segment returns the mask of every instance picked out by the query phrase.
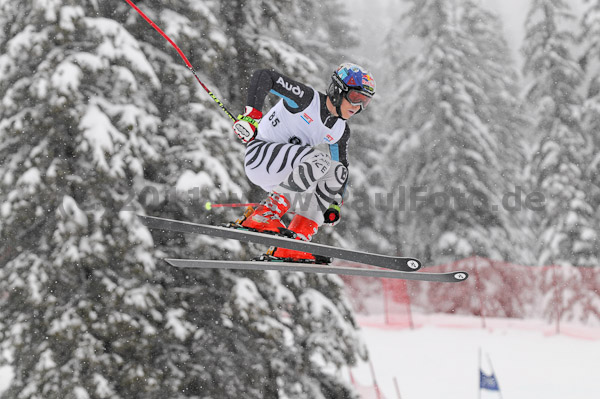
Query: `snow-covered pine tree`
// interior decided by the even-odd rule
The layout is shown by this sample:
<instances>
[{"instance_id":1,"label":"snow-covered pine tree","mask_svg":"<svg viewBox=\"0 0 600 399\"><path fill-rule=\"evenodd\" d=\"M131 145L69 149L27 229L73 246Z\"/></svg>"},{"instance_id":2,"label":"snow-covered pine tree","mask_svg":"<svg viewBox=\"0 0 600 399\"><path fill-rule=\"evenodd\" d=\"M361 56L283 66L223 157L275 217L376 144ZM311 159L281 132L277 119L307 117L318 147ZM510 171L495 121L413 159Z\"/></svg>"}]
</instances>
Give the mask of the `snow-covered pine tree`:
<instances>
[{"instance_id":1,"label":"snow-covered pine tree","mask_svg":"<svg viewBox=\"0 0 600 399\"><path fill-rule=\"evenodd\" d=\"M593 225L596 232L600 230L600 135L596 134L600 129L600 75L599 71L600 65L600 43L598 39L600 32L600 2L596 0L588 0L589 5L583 16L582 24L583 28L580 39L583 52L580 62L586 74L585 87L584 107L582 117L582 124L584 131L592 141L591 153L593 154L589 166L585 172L588 177L589 188L585 191L589 194L590 205L595 211ZM600 248L596 247L595 252L600 255Z\"/></svg>"},{"instance_id":2,"label":"snow-covered pine tree","mask_svg":"<svg viewBox=\"0 0 600 399\"><path fill-rule=\"evenodd\" d=\"M509 141L513 134L506 126L520 126L515 79L516 75L511 69L509 52L497 29L499 24L493 15L478 9L475 2L411 1L411 7L403 17L405 35L390 35L390 47L402 48L404 42L419 49L418 54L397 65L393 72L398 89L389 106L391 118L398 120L397 128L389 145L390 150L386 157L389 169L394 171L394 185L406 188L406 199L396 232L400 252L421 258L426 262L441 262L474 255L513 260L523 256L514 250L514 243L523 238L516 235L515 219L502 204L502 198L514 184L510 179L516 167L510 165L522 151L519 140ZM507 71L504 80L496 75ZM510 159L503 159L503 154L511 154Z\"/></svg>"},{"instance_id":3,"label":"snow-covered pine tree","mask_svg":"<svg viewBox=\"0 0 600 399\"><path fill-rule=\"evenodd\" d=\"M234 105L240 108L244 106L247 85L252 72L259 68L273 68L300 81L314 85L317 90L325 90L323 86L335 66L341 62L340 57L343 49L355 43L357 39L351 28L354 24L348 17L349 13L341 0L324 2L313 0L300 2L288 0L274 2L262 0L235 0L221 3L220 20L224 27L227 39L227 47L221 56L225 67L221 72L219 86L229 89L228 96Z\"/></svg>"},{"instance_id":4,"label":"snow-covered pine tree","mask_svg":"<svg viewBox=\"0 0 600 399\"><path fill-rule=\"evenodd\" d=\"M124 2L116 5L67 1L48 3L27 2L16 5L3 1L1 5L2 45L0 89L3 94L0 127L2 221L0 227L2 250L6 253L1 270L1 292L9 294L1 309L3 319L12 327L2 332L2 346L11 352L15 377L5 397L43 398L88 397L179 397L184 383L181 372L171 367L178 355L169 343L181 343L181 335L175 323L177 312L165 303L165 281L149 233L135 218L135 211L140 211L139 196L148 207L159 206L166 193L158 189L174 186L174 172L184 176L186 169L196 171L206 186L223 190L239 186L231 178L242 171L206 148L227 148L226 140L220 147L210 143L226 131L221 115L210 107L212 102L191 85L187 69L173 56L136 40L119 22L134 21L138 18ZM194 27L180 20L176 27L195 38ZM148 42L159 41L143 26ZM175 17L179 14L165 9L166 17ZM203 17L201 10L194 13L197 22ZM209 126L199 134L198 126Z\"/></svg>"},{"instance_id":5,"label":"snow-covered pine tree","mask_svg":"<svg viewBox=\"0 0 600 399\"><path fill-rule=\"evenodd\" d=\"M531 172L534 185L545 197L544 209L539 214L539 232L538 263L543 264L589 266L598 264L597 235L593 223L594 210L590 203L586 170L590 160L591 137L583 130L581 120L583 100L578 91L582 85L583 73L572 52L575 44L575 34L567 25L574 17L567 2L560 0L534 0L526 18L526 35L523 48L525 58L524 71L531 83L526 92L527 100L536 105L537 129L540 138L532 160Z\"/></svg>"},{"instance_id":6,"label":"snow-covered pine tree","mask_svg":"<svg viewBox=\"0 0 600 399\"><path fill-rule=\"evenodd\" d=\"M4 398L32 398L265 397L349 397L349 389L341 380L325 371L325 366L351 363L363 351L338 277L217 272L191 273L174 271L155 259L167 255L215 257L225 253L241 255L244 250L238 245L197 237L149 233L133 216L139 211L186 218L199 218L198 201L228 196L248 188L242 169L242 148L231 135L231 123L196 83L173 49L124 2L115 5L66 1L49 4L0 2L1 48L0 171L1 251L0 292L6 293L0 312L6 328L0 334L2 348L10 351L15 377ZM177 1L168 4L138 3L177 42L210 87L226 67L218 56L227 49L227 36L219 27L220 2Z\"/></svg>"},{"instance_id":7,"label":"snow-covered pine tree","mask_svg":"<svg viewBox=\"0 0 600 399\"><path fill-rule=\"evenodd\" d=\"M461 18L461 22L466 32L473 40L480 57L477 61L479 68L487 72L486 78L480 82L484 91L488 91L493 107L481 107L477 111L499 143L499 159L503 160L502 167L503 183L507 185L506 189L513 189L512 184L520 183L519 175L525 162L524 136L523 132L532 121L525 116L525 107L519 96L520 79L512 58L510 49L503 34L503 25L498 15L480 6L478 1L466 0Z\"/></svg>"},{"instance_id":8,"label":"snow-covered pine tree","mask_svg":"<svg viewBox=\"0 0 600 399\"><path fill-rule=\"evenodd\" d=\"M477 107L476 112L489 129L490 134L497 143L497 157L500 161L500 179L496 182L497 192L502 194L502 205L506 210L498 215L505 220L501 222L507 228L513 252L509 260L523 264L534 264L535 256L532 246L534 235L530 225L533 218L531 206L525 203L527 196L531 194L530 182L525 173L530 140L529 136L534 124L527 107L520 95L520 87L522 80L513 61L511 50L503 34L504 30L502 22L499 16L481 6L480 2L466 0L461 18L462 25L475 44L480 58L476 61L479 70L486 71L479 83L488 97L487 106Z\"/></svg>"},{"instance_id":9,"label":"snow-covered pine tree","mask_svg":"<svg viewBox=\"0 0 600 399\"><path fill-rule=\"evenodd\" d=\"M110 397L133 396L159 388L162 371L147 355L160 350L161 286L151 277L156 267L152 254L152 241L131 212L121 211L127 206L136 181L143 177L143 163L159 158L161 139L150 134L158 119L153 104L140 102L136 95L149 92L159 85L158 79L134 40L117 22L100 17L92 5L80 5L73 2L2 4L2 75L0 79L3 106L0 112L1 192L2 213L1 232L2 248L10 253L0 269L1 291L9 295L0 312L11 328L2 332L2 346L12 352L15 377L5 397L18 398Z\"/></svg>"}]
</instances>

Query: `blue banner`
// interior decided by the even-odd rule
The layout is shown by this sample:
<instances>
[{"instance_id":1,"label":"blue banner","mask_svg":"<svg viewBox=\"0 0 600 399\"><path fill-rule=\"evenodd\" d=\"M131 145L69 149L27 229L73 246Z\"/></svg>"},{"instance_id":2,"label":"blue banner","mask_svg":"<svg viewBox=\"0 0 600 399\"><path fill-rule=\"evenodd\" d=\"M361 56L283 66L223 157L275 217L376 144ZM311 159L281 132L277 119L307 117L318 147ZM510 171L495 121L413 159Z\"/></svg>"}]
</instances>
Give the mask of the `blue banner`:
<instances>
[{"instance_id":1,"label":"blue banner","mask_svg":"<svg viewBox=\"0 0 600 399\"><path fill-rule=\"evenodd\" d=\"M480 389L483 389L493 391L499 391L499 388L498 383L494 375L494 374L489 375L489 376L484 373L480 370Z\"/></svg>"}]
</instances>

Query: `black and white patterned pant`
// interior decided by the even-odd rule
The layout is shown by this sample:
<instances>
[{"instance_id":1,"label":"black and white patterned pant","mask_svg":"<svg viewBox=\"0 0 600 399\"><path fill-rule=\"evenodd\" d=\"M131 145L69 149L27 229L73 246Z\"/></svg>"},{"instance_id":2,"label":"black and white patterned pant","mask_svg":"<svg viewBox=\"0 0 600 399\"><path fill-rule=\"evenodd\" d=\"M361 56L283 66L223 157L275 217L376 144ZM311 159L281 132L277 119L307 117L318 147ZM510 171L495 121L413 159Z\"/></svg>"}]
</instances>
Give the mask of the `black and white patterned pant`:
<instances>
[{"instance_id":1,"label":"black and white patterned pant","mask_svg":"<svg viewBox=\"0 0 600 399\"><path fill-rule=\"evenodd\" d=\"M332 160L330 156L311 147L297 144L268 142L260 140L254 140L248 144L245 157L245 171L251 182L259 186L268 192L274 191L287 197L291 204L293 210L297 213L316 222L320 225L324 222L323 214L335 199L336 194L340 193L348 177L348 170L342 163Z\"/></svg>"}]
</instances>

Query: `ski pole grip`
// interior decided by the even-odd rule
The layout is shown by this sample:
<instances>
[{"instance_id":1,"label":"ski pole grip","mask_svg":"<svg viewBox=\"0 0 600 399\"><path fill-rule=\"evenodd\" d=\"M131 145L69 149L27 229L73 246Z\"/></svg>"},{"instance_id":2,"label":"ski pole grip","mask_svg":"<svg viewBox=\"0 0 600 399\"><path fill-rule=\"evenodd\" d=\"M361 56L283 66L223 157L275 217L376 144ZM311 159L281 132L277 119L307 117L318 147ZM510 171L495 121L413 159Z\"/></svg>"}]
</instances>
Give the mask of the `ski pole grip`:
<instances>
[{"instance_id":1,"label":"ski pole grip","mask_svg":"<svg viewBox=\"0 0 600 399\"><path fill-rule=\"evenodd\" d=\"M238 114L238 120L247 122L254 126L256 128L258 128L258 122L254 119L248 116L245 116L240 114L239 116Z\"/></svg>"},{"instance_id":2,"label":"ski pole grip","mask_svg":"<svg viewBox=\"0 0 600 399\"><path fill-rule=\"evenodd\" d=\"M325 212L324 215L324 222L332 224L336 222L340 219L340 207L337 203L333 202Z\"/></svg>"}]
</instances>

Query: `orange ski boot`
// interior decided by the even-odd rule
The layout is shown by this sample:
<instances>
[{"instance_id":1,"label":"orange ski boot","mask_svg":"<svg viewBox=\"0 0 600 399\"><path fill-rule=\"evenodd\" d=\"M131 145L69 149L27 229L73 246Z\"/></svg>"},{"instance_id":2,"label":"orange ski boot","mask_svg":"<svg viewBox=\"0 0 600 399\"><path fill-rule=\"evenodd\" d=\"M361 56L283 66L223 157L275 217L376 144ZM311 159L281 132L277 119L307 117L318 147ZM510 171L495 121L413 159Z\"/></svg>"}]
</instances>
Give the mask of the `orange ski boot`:
<instances>
[{"instance_id":1,"label":"orange ski boot","mask_svg":"<svg viewBox=\"0 0 600 399\"><path fill-rule=\"evenodd\" d=\"M312 254L311 253L287 249L285 248L276 247L270 249L267 255L269 255L277 260L283 260L293 262L320 263L330 263L332 259ZM296 233L296 239L307 241L311 241L312 237L318 230L318 224L315 222L303 216L296 214L290 223L288 229Z\"/></svg>"},{"instance_id":2,"label":"orange ski boot","mask_svg":"<svg viewBox=\"0 0 600 399\"><path fill-rule=\"evenodd\" d=\"M256 208L257 209L241 223L242 226L260 232L269 232L280 233L280 229L287 229L281 220L281 216L289 210L290 206L289 202L283 195L273 192L267 199Z\"/></svg>"}]
</instances>

